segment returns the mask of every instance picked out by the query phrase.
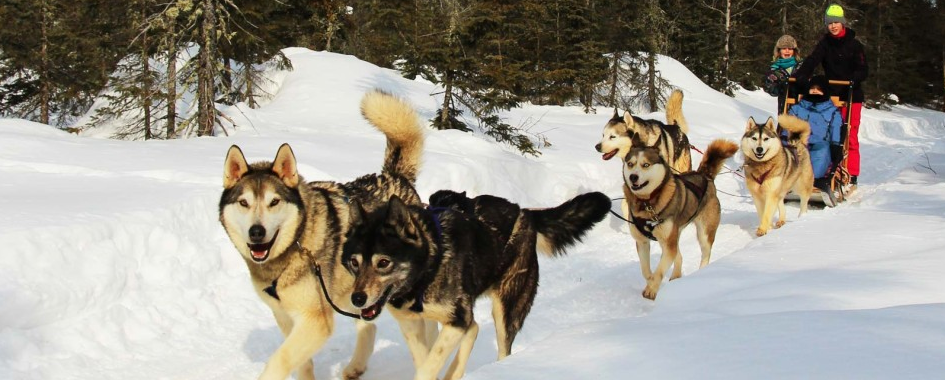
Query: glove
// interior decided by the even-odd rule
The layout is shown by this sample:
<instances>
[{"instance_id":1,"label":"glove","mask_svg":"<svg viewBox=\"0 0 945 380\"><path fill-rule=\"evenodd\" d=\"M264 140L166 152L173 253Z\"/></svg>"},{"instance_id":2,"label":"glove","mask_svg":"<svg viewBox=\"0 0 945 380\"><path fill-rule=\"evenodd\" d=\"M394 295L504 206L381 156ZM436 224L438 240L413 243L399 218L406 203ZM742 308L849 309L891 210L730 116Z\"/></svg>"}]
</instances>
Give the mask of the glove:
<instances>
[{"instance_id":1,"label":"glove","mask_svg":"<svg viewBox=\"0 0 945 380\"><path fill-rule=\"evenodd\" d=\"M837 168L842 160L843 158L843 149L842 145L834 144L830 144L830 152L832 167Z\"/></svg>"}]
</instances>

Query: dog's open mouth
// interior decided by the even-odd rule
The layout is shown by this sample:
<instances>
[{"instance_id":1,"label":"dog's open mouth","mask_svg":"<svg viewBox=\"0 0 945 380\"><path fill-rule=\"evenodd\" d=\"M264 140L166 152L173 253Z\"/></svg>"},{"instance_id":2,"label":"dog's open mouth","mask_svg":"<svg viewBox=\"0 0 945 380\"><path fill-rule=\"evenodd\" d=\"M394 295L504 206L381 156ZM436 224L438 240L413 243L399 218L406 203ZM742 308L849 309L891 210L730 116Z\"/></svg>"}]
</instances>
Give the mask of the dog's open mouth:
<instances>
[{"instance_id":1,"label":"dog's open mouth","mask_svg":"<svg viewBox=\"0 0 945 380\"><path fill-rule=\"evenodd\" d=\"M642 189L643 188L648 185L649 182L647 181L644 182L639 184L633 184L630 186L631 190L637 191Z\"/></svg>"},{"instance_id":2,"label":"dog's open mouth","mask_svg":"<svg viewBox=\"0 0 945 380\"><path fill-rule=\"evenodd\" d=\"M269 255L272 246L278 236L279 231L277 231L269 242L265 243L251 244L247 244L251 252L252 259L257 262L261 262L267 259Z\"/></svg>"},{"instance_id":3,"label":"dog's open mouth","mask_svg":"<svg viewBox=\"0 0 945 380\"><path fill-rule=\"evenodd\" d=\"M377 302L370 306L365 308L361 309L360 314L361 318L366 321L371 321L379 317L388 299L392 288L393 287L389 286L384 293Z\"/></svg>"},{"instance_id":4,"label":"dog's open mouth","mask_svg":"<svg viewBox=\"0 0 945 380\"><path fill-rule=\"evenodd\" d=\"M766 154L766 152L760 153L755 152L754 155L756 158L756 159L760 160L764 158Z\"/></svg>"},{"instance_id":5,"label":"dog's open mouth","mask_svg":"<svg viewBox=\"0 0 945 380\"><path fill-rule=\"evenodd\" d=\"M617 154L618 150L619 149L615 149L611 151L602 155L602 159L604 160L608 160L612 158Z\"/></svg>"}]
</instances>

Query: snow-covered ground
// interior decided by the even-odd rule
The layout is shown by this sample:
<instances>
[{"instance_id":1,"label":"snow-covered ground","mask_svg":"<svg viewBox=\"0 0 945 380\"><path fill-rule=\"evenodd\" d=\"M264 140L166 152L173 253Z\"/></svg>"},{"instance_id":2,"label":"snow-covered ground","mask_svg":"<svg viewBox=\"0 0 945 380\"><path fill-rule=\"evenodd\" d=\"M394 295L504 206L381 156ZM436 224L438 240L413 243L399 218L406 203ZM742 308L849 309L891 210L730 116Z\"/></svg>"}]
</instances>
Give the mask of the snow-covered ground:
<instances>
[{"instance_id":1,"label":"snow-covered ground","mask_svg":"<svg viewBox=\"0 0 945 380\"><path fill-rule=\"evenodd\" d=\"M255 111L244 106L224 110L239 125L226 137L140 142L101 139L107 130L76 136L22 120L0 120L0 348L0 379L254 379L282 339L270 313L251 289L247 271L216 219L223 160L229 145L238 144L251 161L272 159L280 143L291 143L307 180L347 180L379 170L385 140L360 117L357 107L362 93L377 86L411 100L425 119L431 118L438 102L432 85L408 80L349 56L288 48L296 70L276 76L281 84L271 101ZM655 303L640 296L644 283L628 228L614 217L600 225L566 257L541 260L541 291L509 358L497 363L489 300L482 300L475 311L482 329L469 366L467 379L782 378L938 378L945 370L945 114L902 106L888 112L865 109L860 133L864 169L856 199L833 209L814 210L798 220L796 206L789 206L789 224L760 239L753 236L757 218L742 179L727 173L716 180L724 214L710 265L698 271L698 248L692 228L683 234L684 278L664 285ZM429 131L418 189L423 197L443 188L503 196L529 207L552 206L580 192L596 190L620 197L619 162L602 160L593 147L610 112L586 116L578 108L524 106L505 114L510 125L528 125L551 142L540 158L526 158L483 137L452 131ZM741 92L733 99L709 89L677 62L663 58L659 67L672 84L685 90L684 112L690 123L692 144L704 148L713 138L739 138L748 116L764 119L775 111L775 100L760 92ZM395 322L386 314L379 319L378 343L365 379L411 379L413 365ZM354 326L339 315L336 333L314 358L318 379L338 378L353 349ZM642 116L663 119L661 112Z\"/></svg>"}]
</instances>

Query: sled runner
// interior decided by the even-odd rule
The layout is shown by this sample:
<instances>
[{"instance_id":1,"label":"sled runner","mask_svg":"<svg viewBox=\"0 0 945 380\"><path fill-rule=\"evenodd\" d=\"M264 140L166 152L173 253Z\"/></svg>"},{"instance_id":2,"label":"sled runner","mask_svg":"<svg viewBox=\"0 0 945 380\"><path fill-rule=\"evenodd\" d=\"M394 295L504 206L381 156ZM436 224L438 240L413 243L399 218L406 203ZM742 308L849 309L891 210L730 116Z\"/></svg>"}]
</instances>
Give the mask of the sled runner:
<instances>
[{"instance_id":1,"label":"sled runner","mask_svg":"<svg viewBox=\"0 0 945 380\"><path fill-rule=\"evenodd\" d=\"M843 157L837 168L831 168L832 174L830 186L837 204L844 201L851 195L850 185L851 176L847 168L847 164L849 152L849 142L848 138L853 107L846 107L852 104L853 81L829 80L828 85L833 86L848 86L847 97L844 101L838 96L833 94L830 98L834 105L842 111L845 106L846 110L841 128L841 137ZM779 110L781 114L786 114L791 106L798 103L803 96L798 90L795 94L791 93L792 84L796 82L796 78L790 78L783 84L786 97L783 109ZM835 206L833 200L819 189L815 187L809 202L831 207ZM799 202L799 197L792 192L785 197L785 201Z\"/></svg>"}]
</instances>

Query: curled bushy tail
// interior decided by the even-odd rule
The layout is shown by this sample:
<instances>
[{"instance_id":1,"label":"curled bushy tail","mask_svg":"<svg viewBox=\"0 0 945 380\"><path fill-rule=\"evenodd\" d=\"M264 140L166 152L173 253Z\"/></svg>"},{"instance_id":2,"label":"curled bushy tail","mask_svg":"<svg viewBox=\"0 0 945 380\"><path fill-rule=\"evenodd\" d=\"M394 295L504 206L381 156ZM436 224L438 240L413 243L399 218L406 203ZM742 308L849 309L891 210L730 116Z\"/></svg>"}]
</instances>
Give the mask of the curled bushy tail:
<instances>
[{"instance_id":1,"label":"curled bushy tail","mask_svg":"<svg viewBox=\"0 0 945 380\"><path fill-rule=\"evenodd\" d=\"M734 155L739 150L739 146L733 141L722 139L716 139L708 147L697 171L712 180L717 176L723 166L725 160Z\"/></svg>"},{"instance_id":2,"label":"curled bushy tail","mask_svg":"<svg viewBox=\"0 0 945 380\"><path fill-rule=\"evenodd\" d=\"M792 143L798 146L807 146L810 133L810 127L808 122L795 116L786 114L779 115L778 122L779 126L790 132L790 139Z\"/></svg>"},{"instance_id":3,"label":"curled bushy tail","mask_svg":"<svg viewBox=\"0 0 945 380\"><path fill-rule=\"evenodd\" d=\"M689 133L687 122L682 111L682 104L684 96L682 91L677 89L672 92L667 102L666 109L666 124L674 124L678 125L682 132L685 134Z\"/></svg>"},{"instance_id":4,"label":"curled bushy tail","mask_svg":"<svg viewBox=\"0 0 945 380\"><path fill-rule=\"evenodd\" d=\"M373 90L365 95L361 102L361 113L365 119L388 137L382 173L402 175L412 183L416 182L423 150L424 134L417 115L413 107L405 101L388 93L378 90Z\"/></svg>"},{"instance_id":5,"label":"curled bushy tail","mask_svg":"<svg viewBox=\"0 0 945 380\"><path fill-rule=\"evenodd\" d=\"M538 250L550 256L556 256L564 254L564 250L580 241L584 234L605 217L610 210L611 200L601 192L592 192L580 195L554 208L542 209L530 209L524 210L532 214L532 220L538 235Z\"/></svg>"}]
</instances>

